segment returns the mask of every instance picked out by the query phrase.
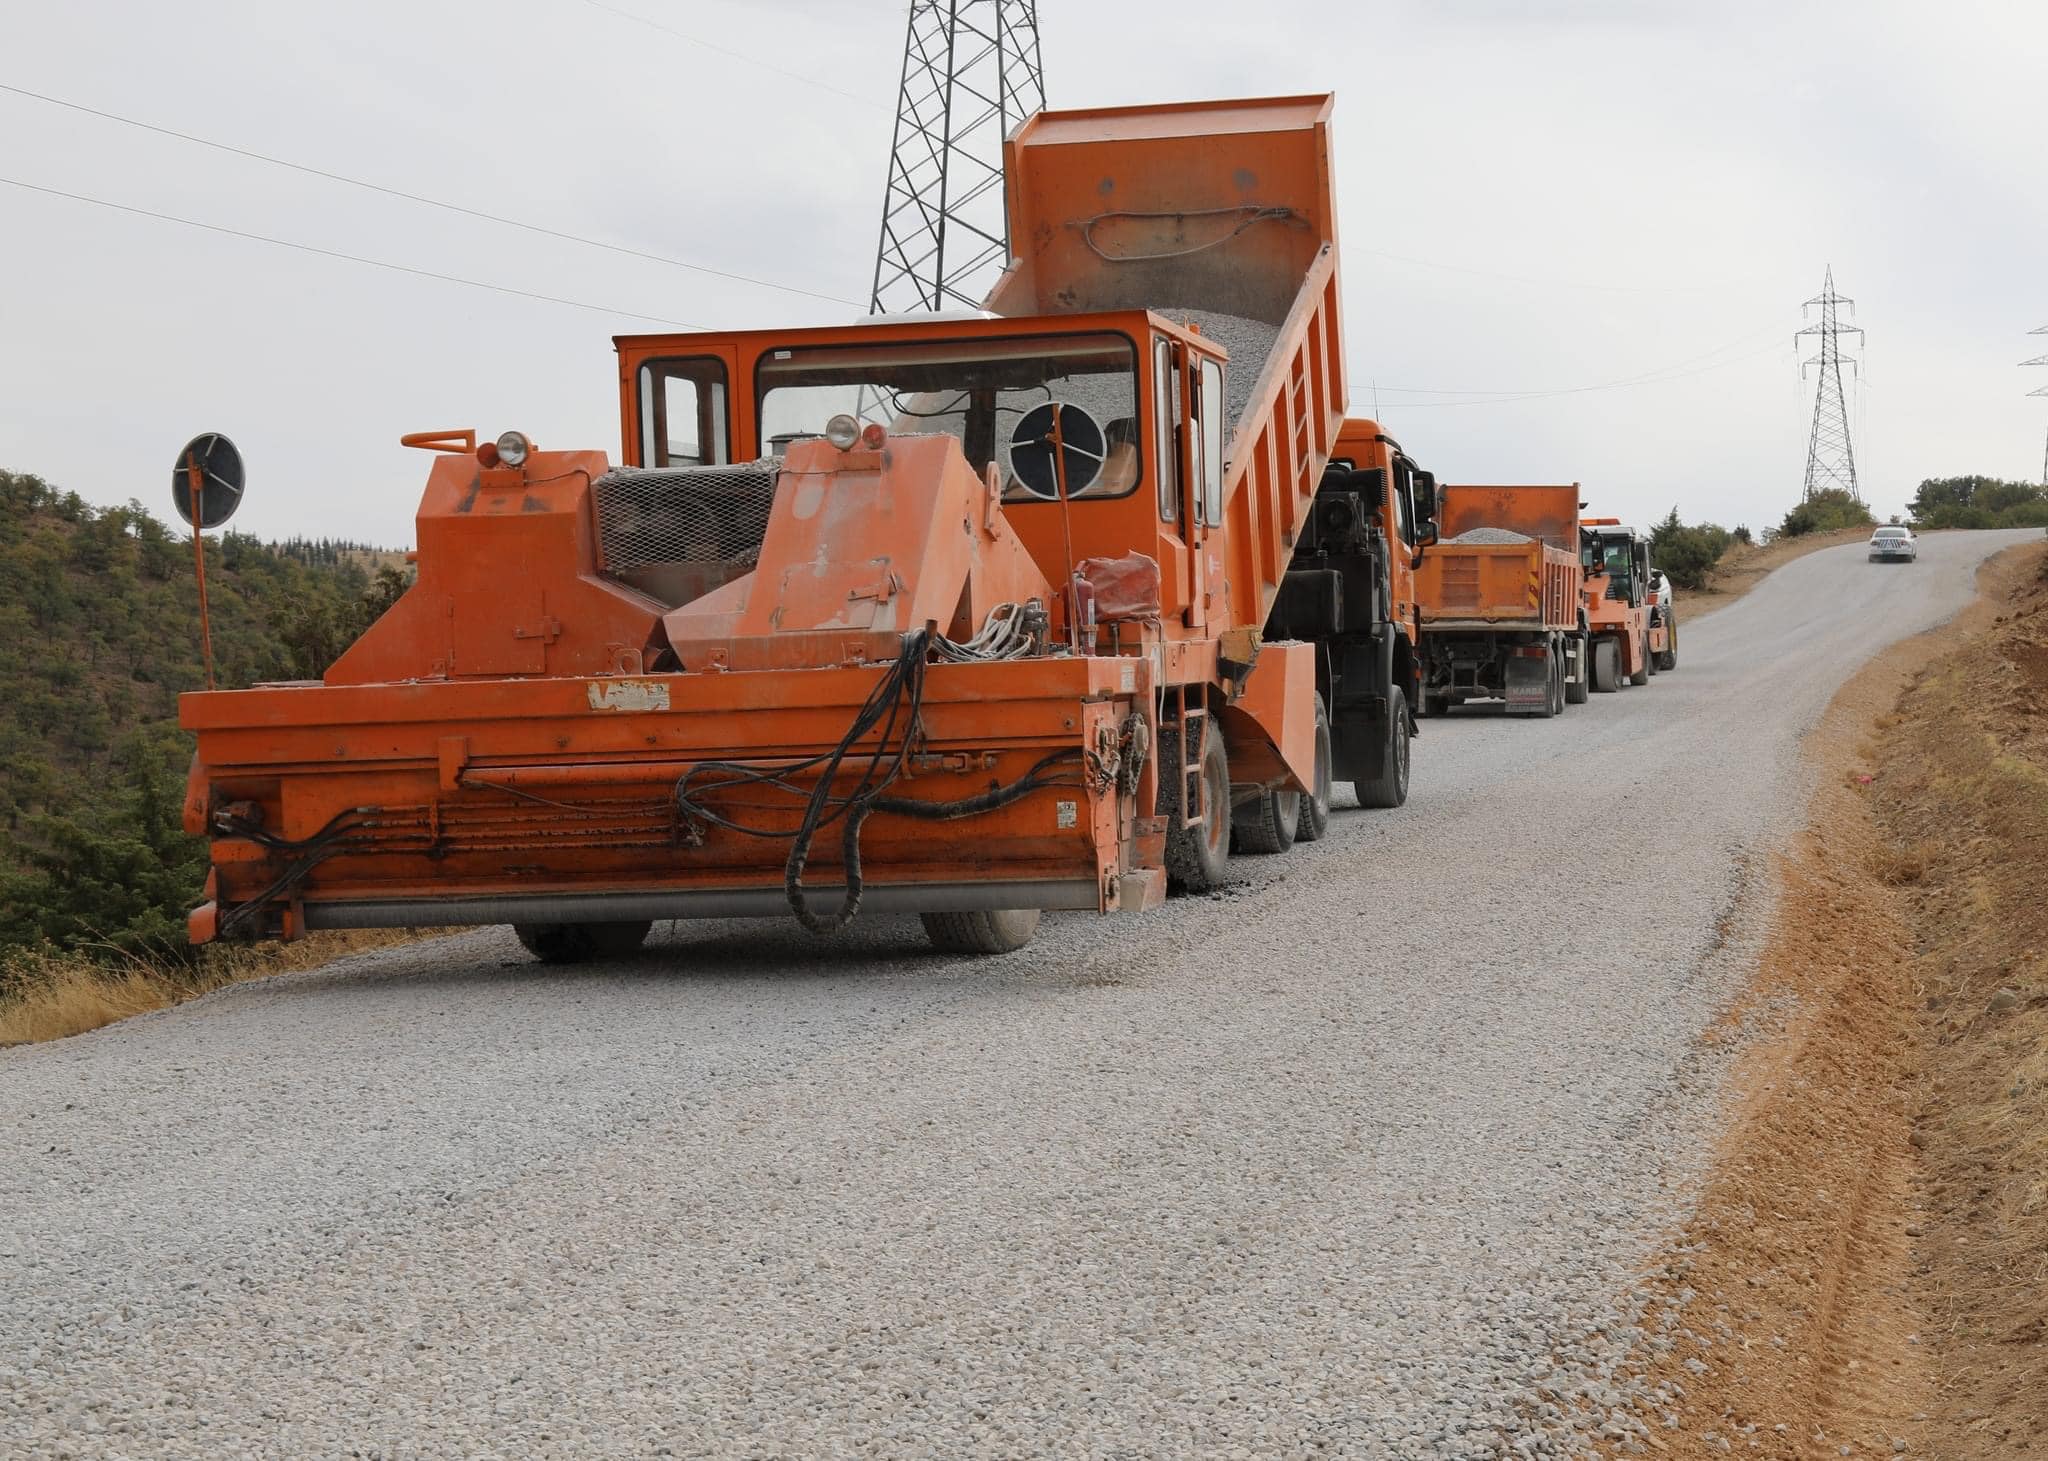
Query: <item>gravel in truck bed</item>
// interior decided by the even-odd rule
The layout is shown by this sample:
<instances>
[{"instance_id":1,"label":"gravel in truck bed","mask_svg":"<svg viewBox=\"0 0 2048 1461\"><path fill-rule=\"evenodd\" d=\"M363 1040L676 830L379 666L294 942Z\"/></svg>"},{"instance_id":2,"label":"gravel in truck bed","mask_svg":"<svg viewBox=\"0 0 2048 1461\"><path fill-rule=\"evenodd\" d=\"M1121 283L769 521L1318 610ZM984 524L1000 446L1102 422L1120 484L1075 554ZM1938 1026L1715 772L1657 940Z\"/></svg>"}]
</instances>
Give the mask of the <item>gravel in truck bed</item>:
<instances>
[{"instance_id":1,"label":"gravel in truck bed","mask_svg":"<svg viewBox=\"0 0 2048 1461\"><path fill-rule=\"evenodd\" d=\"M1442 540L1445 544L1498 545L1526 544L1534 540L1527 535L1505 529L1485 527L1478 527Z\"/></svg>"}]
</instances>

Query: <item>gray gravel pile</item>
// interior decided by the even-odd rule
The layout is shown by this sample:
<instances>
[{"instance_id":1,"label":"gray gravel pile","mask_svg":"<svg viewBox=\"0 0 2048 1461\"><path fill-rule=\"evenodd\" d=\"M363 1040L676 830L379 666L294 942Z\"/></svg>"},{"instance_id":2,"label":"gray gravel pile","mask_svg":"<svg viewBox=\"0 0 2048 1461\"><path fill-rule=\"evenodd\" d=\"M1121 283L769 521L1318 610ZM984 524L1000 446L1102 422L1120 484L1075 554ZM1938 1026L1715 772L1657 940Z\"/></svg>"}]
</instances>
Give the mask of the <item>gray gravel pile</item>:
<instances>
[{"instance_id":1,"label":"gray gravel pile","mask_svg":"<svg viewBox=\"0 0 2048 1461\"><path fill-rule=\"evenodd\" d=\"M1222 345L1229 354L1224 383L1229 422L1235 427L1250 400L1251 391L1279 339L1279 327L1255 319L1212 311L1177 309L1159 312L1176 323L1194 323L1203 335Z\"/></svg>"},{"instance_id":2,"label":"gray gravel pile","mask_svg":"<svg viewBox=\"0 0 2048 1461\"><path fill-rule=\"evenodd\" d=\"M641 955L573 973L539 969L497 929L354 958L56 1044L0 1052L0 1455L764 1456L1198 1455L1494 1458L1571 1455L1662 1426L1658 1403L1619 1368L1626 1348L1704 1321L1624 1297L1675 1221L1712 1143L1718 1058L1700 1038L1744 976L1765 928L1769 858L1797 822L1806 787L1797 739L1864 655L1966 603L1974 561L2024 534L1930 538L1912 580L1864 565L1861 544L1804 558L1685 632L1678 672L1546 722L1459 713L1429 724L1406 809L1339 813L1323 842L1233 864L1234 886L1139 919L1051 918L1032 948L994 962L932 956L912 919L863 918L846 937L818 942L783 921L662 928Z\"/></svg>"},{"instance_id":3,"label":"gray gravel pile","mask_svg":"<svg viewBox=\"0 0 2048 1461\"><path fill-rule=\"evenodd\" d=\"M1533 541L1530 537L1511 530L1487 527L1477 527L1443 540L1445 543L1456 544L1487 545L1525 544Z\"/></svg>"}]
</instances>

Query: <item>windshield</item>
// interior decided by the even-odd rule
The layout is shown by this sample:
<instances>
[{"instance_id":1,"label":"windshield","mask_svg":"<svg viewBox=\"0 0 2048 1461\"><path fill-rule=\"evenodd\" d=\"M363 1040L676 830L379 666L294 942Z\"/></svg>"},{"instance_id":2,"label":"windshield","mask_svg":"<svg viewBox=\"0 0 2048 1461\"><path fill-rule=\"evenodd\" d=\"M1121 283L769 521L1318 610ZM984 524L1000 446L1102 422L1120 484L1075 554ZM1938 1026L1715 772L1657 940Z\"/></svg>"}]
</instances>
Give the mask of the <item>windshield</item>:
<instances>
[{"instance_id":1,"label":"windshield","mask_svg":"<svg viewBox=\"0 0 2048 1461\"><path fill-rule=\"evenodd\" d=\"M1599 566L1616 582L1625 583L1631 578L1632 555L1630 542L1625 539L1607 539L1601 541Z\"/></svg>"},{"instance_id":2,"label":"windshield","mask_svg":"<svg viewBox=\"0 0 2048 1461\"><path fill-rule=\"evenodd\" d=\"M1134 347L1121 335L1080 336L879 343L773 350L761 359L756 377L764 451L779 455L793 441L819 436L831 416L844 412L883 424L893 433L942 433L954 436L977 473L994 461L1003 474L1006 501L1051 500L1059 488L1049 449L1041 445L1058 402L1067 492L1074 498L1116 498L1137 489L1141 476Z\"/></svg>"}]
</instances>

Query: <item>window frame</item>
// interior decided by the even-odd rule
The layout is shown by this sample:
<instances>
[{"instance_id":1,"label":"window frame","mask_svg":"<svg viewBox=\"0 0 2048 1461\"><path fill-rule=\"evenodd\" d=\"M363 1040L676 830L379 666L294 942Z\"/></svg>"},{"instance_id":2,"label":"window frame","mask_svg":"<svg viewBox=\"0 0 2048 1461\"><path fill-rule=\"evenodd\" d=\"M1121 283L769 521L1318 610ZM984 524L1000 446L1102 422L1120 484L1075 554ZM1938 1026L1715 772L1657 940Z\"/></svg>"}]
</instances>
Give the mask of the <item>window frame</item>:
<instances>
[{"instance_id":1,"label":"window frame","mask_svg":"<svg viewBox=\"0 0 2048 1461\"><path fill-rule=\"evenodd\" d=\"M641 362L637 368L635 396L641 465L645 468L682 470L692 466L722 466L731 464L732 418L731 371L725 357L713 354L654 357ZM667 392L669 381L688 380L697 391L697 461L677 463L671 459ZM677 370L678 365L696 368L689 371ZM704 437L711 436L709 453Z\"/></svg>"}]
</instances>

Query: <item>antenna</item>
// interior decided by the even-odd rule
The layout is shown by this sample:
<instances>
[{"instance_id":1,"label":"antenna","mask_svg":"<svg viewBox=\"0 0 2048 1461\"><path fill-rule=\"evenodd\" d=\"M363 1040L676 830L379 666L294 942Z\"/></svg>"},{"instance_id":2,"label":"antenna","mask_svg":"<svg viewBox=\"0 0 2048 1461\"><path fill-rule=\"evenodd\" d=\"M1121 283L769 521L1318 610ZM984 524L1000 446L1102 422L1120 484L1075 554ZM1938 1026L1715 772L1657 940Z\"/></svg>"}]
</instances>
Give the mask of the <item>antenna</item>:
<instances>
[{"instance_id":1,"label":"antenna","mask_svg":"<svg viewBox=\"0 0 2048 1461\"><path fill-rule=\"evenodd\" d=\"M180 517L192 526L203 657L208 691L216 689L205 578L204 530L224 524L237 510L244 491L244 467L239 451L231 440L218 433L205 433L193 439L180 452L173 466L172 502Z\"/></svg>"},{"instance_id":2,"label":"antenna","mask_svg":"<svg viewBox=\"0 0 2048 1461\"><path fill-rule=\"evenodd\" d=\"M1012 127L1045 104L1035 0L912 0L871 301L873 314L981 307L988 286L1009 257L1001 149Z\"/></svg>"},{"instance_id":3,"label":"antenna","mask_svg":"<svg viewBox=\"0 0 2048 1461\"><path fill-rule=\"evenodd\" d=\"M1802 310L1821 309L1820 321L1795 333L1795 348L1800 337L1815 336L1819 338L1819 354L1802 363L1802 381L1809 366L1820 368L1805 476L1803 500L1809 500L1820 490L1839 487L1860 501L1851 436L1841 378L1842 356L1838 338L1847 334L1863 335L1862 328L1838 323L1839 306L1847 305L1853 313L1854 301L1836 294L1829 265L1822 293L1804 305ZM1853 371L1857 362L1849 360Z\"/></svg>"}]
</instances>

